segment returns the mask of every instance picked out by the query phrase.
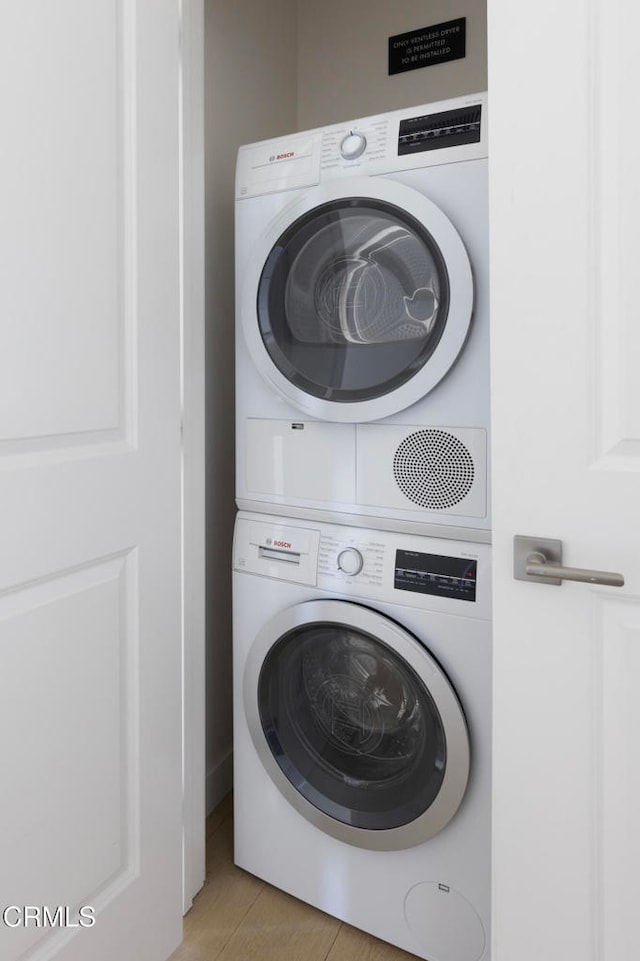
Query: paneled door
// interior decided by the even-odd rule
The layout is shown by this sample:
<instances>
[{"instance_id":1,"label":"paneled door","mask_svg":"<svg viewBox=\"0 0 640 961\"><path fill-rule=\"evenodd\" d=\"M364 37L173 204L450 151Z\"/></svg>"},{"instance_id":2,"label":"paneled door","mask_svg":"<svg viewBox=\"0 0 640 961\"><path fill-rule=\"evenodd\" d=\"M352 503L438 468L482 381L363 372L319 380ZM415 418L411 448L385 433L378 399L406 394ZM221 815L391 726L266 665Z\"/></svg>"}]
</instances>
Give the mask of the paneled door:
<instances>
[{"instance_id":1,"label":"paneled door","mask_svg":"<svg viewBox=\"0 0 640 961\"><path fill-rule=\"evenodd\" d=\"M179 182L179 3L175 0L23 0L2 5L0 37L0 264L0 728L2 732L0 804L0 956L7 961L164 961L181 938L181 736Z\"/></svg>"},{"instance_id":2,"label":"paneled door","mask_svg":"<svg viewBox=\"0 0 640 961\"><path fill-rule=\"evenodd\" d=\"M495 600L494 961L635 961L640 955L640 928L638 924L640 841L640 424L640 312L638 306L640 195L640 135L637 118L639 7L624 0L546 0L526 7L504 0L489 0L490 173L491 177ZM624 587L564 579L559 586L513 578L513 535L562 540L564 566L622 573Z\"/></svg>"}]
</instances>

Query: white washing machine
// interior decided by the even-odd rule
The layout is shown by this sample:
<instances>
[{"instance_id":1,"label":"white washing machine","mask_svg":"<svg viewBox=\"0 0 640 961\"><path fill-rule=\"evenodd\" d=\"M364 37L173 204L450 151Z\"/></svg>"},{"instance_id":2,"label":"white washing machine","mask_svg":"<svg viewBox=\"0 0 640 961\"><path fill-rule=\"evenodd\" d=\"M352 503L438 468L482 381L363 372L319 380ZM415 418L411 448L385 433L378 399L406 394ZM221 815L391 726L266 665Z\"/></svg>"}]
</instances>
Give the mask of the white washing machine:
<instances>
[{"instance_id":1,"label":"white washing machine","mask_svg":"<svg viewBox=\"0 0 640 961\"><path fill-rule=\"evenodd\" d=\"M490 623L490 547L485 544L314 522L243 512L237 518L233 560L234 626L234 678L235 858L237 865L326 912L431 961L480 961L489 957L490 908L491 654Z\"/></svg>"},{"instance_id":2,"label":"white washing machine","mask_svg":"<svg viewBox=\"0 0 640 961\"><path fill-rule=\"evenodd\" d=\"M241 508L357 524L416 530L416 524L443 525L440 534L487 541L490 524L488 499L489 360L486 96L478 95L398 111L242 147L238 156L236 186L237 410L237 501Z\"/></svg>"}]
</instances>

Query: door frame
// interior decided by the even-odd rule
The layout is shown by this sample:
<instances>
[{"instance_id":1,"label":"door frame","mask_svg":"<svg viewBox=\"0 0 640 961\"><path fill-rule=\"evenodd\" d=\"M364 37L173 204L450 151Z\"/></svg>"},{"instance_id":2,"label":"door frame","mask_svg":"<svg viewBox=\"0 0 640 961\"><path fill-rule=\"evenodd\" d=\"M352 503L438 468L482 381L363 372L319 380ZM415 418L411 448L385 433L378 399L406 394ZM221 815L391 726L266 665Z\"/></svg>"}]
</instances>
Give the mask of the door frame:
<instances>
[{"instance_id":1,"label":"door frame","mask_svg":"<svg viewBox=\"0 0 640 961\"><path fill-rule=\"evenodd\" d=\"M188 911L205 878L205 588L205 313L204 234L205 212L204 167L204 0L178 0L181 24L180 157L181 267L180 271L183 472L182 479L182 516L183 546L182 569L183 781L184 810L183 831L183 913Z\"/></svg>"}]
</instances>

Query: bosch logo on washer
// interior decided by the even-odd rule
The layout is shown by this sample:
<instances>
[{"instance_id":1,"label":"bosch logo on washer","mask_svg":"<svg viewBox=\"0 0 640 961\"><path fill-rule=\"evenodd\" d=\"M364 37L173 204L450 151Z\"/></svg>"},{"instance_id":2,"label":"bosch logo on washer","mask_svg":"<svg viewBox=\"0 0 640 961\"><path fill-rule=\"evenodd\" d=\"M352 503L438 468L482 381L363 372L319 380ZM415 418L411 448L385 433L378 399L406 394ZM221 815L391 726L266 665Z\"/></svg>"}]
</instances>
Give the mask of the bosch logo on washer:
<instances>
[{"instance_id":1,"label":"bosch logo on washer","mask_svg":"<svg viewBox=\"0 0 640 961\"><path fill-rule=\"evenodd\" d=\"M267 560L278 559L307 564L311 555L315 556L317 535L311 538L307 531L298 531L292 528L275 527L270 524L257 523L251 527L248 544L244 545L240 553L244 556L248 553L253 556ZM249 543L252 548L247 551Z\"/></svg>"},{"instance_id":2,"label":"bosch logo on washer","mask_svg":"<svg viewBox=\"0 0 640 961\"><path fill-rule=\"evenodd\" d=\"M295 157L295 151L289 151L282 153L277 154L269 156L269 161L272 162L281 161L291 159Z\"/></svg>"},{"instance_id":3,"label":"bosch logo on washer","mask_svg":"<svg viewBox=\"0 0 640 961\"><path fill-rule=\"evenodd\" d=\"M272 546L277 548L292 549L292 544L285 540L277 539L273 539L268 537L265 542L268 547Z\"/></svg>"}]
</instances>

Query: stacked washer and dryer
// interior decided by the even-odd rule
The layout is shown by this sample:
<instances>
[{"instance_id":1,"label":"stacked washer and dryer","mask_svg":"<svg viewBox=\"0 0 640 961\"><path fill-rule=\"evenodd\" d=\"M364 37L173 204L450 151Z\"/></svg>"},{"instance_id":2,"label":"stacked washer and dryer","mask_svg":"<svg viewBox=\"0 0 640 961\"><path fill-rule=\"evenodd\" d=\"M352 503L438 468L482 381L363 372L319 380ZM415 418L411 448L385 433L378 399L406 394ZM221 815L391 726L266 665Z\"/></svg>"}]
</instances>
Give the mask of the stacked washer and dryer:
<instances>
[{"instance_id":1,"label":"stacked washer and dryer","mask_svg":"<svg viewBox=\"0 0 640 961\"><path fill-rule=\"evenodd\" d=\"M339 124L240 148L236 184L237 376L237 519L233 553L234 629L235 863L274 885L359 928L432 961L481 961L489 956L490 904L491 660L490 598L488 220L486 96L476 95Z\"/></svg>"}]
</instances>

